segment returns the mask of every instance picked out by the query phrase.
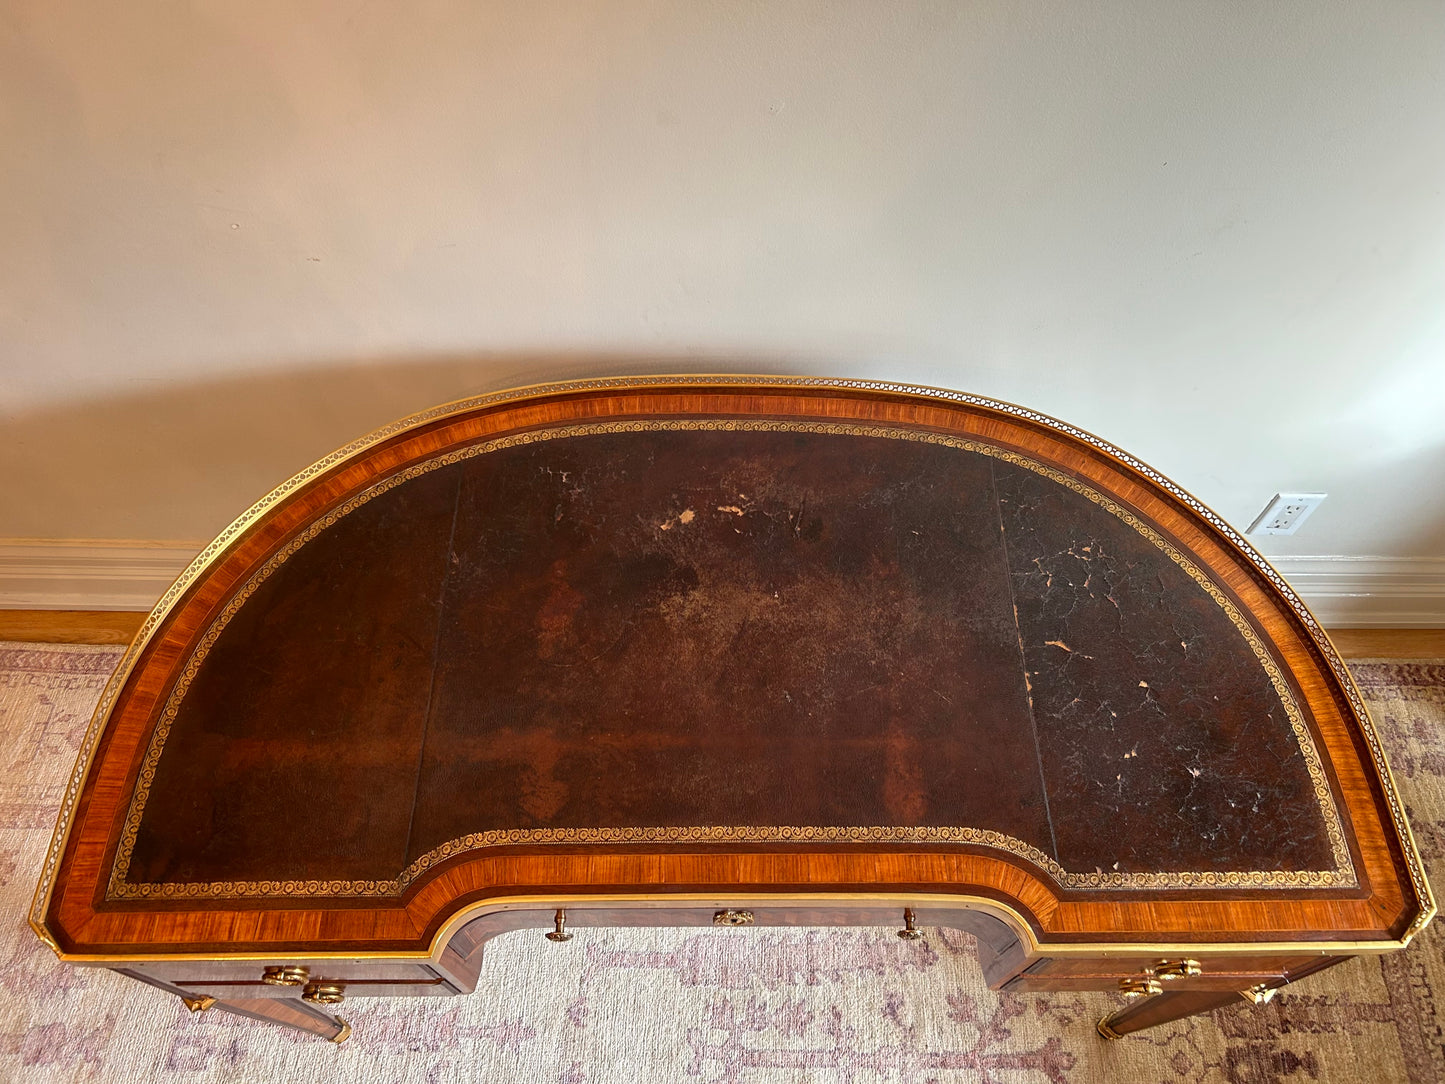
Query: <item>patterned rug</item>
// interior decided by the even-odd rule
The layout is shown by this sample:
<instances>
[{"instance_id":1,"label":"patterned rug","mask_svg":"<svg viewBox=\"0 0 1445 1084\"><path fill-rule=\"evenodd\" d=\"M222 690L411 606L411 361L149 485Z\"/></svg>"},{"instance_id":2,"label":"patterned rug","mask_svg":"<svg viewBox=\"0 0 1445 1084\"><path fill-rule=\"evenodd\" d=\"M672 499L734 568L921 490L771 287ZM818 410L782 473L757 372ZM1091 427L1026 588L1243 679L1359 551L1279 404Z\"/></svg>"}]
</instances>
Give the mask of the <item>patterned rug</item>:
<instances>
[{"instance_id":1,"label":"patterned rug","mask_svg":"<svg viewBox=\"0 0 1445 1084\"><path fill-rule=\"evenodd\" d=\"M0 959L0 1080L33 1082L310 1081L345 1079L386 1082L511 1081L565 1084L640 1082L988 1084L1311 1081L1430 1084L1445 1080L1445 1023L1433 993L1445 984L1445 923L1436 923L1405 953L1351 962L1299 983L1264 1006L1231 1008L1108 1044L1094 1035L1095 1020L1122 1002L1105 994L1000 996L985 988L968 936L931 929L924 943L904 943L885 930L737 930L581 931L571 943L554 947L533 930L504 935L490 944L476 995L448 1000L360 999L344 1007L355 1036L340 1047L218 1012L191 1016L177 999L108 972L62 967L28 929L24 918L65 778L95 702L121 648L0 644ZM1371 662L1353 667L1383 733L1428 867L1435 872L1445 854L1445 663Z\"/></svg>"}]
</instances>

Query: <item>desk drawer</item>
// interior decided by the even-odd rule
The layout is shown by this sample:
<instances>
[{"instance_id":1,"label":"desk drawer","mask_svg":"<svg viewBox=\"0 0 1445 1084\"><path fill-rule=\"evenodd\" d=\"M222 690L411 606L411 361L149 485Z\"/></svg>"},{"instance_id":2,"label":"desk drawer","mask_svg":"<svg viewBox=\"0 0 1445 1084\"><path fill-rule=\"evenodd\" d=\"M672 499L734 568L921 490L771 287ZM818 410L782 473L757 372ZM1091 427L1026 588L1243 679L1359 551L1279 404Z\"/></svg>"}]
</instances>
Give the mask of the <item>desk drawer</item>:
<instances>
[{"instance_id":1,"label":"desk drawer","mask_svg":"<svg viewBox=\"0 0 1445 1084\"><path fill-rule=\"evenodd\" d=\"M312 983L323 986L335 986L345 998L364 996L449 996L461 993L443 978L404 980L344 979L328 972L318 972ZM299 987L279 987L258 982L235 982L208 980L189 981L172 980L171 985L191 995L208 995L222 1000L266 998L301 998L306 1001L311 985Z\"/></svg>"},{"instance_id":2,"label":"desk drawer","mask_svg":"<svg viewBox=\"0 0 1445 1084\"><path fill-rule=\"evenodd\" d=\"M461 992L434 969L424 964L363 960L268 964L263 961L201 961L158 962L125 969L126 973L159 981L191 995L208 995L223 999L298 998L315 984L340 984L345 996L410 996L449 995Z\"/></svg>"},{"instance_id":3,"label":"desk drawer","mask_svg":"<svg viewBox=\"0 0 1445 1084\"><path fill-rule=\"evenodd\" d=\"M1164 957L1154 955L1133 957L1077 957L1047 958L1036 961L1002 988L1010 992L1034 992L1109 989L1123 980L1144 978L1157 974ZM1199 973L1160 979L1165 990L1219 990L1242 989L1261 983L1290 981L1335 962L1339 958L1319 955L1209 955L1189 958L1199 967ZM1168 957L1169 963L1179 963L1184 957Z\"/></svg>"}]
</instances>

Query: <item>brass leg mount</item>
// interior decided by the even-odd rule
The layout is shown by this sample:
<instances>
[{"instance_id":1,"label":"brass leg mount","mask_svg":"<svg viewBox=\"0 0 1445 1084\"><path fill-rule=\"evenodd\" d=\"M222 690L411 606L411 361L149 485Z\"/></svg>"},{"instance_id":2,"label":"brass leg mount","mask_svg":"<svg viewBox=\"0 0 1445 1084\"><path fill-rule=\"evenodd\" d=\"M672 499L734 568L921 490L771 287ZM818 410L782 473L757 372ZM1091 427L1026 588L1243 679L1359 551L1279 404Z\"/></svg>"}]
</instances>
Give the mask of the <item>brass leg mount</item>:
<instances>
[{"instance_id":1,"label":"brass leg mount","mask_svg":"<svg viewBox=\"0 0 1445 1084\"><path fill-rule=\"evenodd\" d=\"M1240 992L1242 998L1254 1004L1261 1004L1269 1002L1277 992L1277 988L1264 983L1261 983Z\"/></svg>"}]
</instances>

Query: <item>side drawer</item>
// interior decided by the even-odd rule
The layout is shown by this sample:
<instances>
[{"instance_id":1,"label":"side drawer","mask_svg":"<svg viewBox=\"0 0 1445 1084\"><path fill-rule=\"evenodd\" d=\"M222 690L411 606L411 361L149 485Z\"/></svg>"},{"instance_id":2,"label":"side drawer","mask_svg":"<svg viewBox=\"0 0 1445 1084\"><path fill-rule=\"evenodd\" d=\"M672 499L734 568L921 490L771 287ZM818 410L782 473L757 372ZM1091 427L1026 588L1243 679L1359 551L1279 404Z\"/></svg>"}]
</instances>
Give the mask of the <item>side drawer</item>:
<instances>
[{"instance_id":1,"label":"side drawer","mask_svg":"<svg viewBox=\"0 0 1445 1084\"><path fill-rule=\"evenodd\" d=\"M445 979L437 977L426 980L396 980L342 979L327 973L318 973L312 981L320 985L333 986L346 998L361 996L450 996L461 992ZM302 998L308 987L280 987L257 982L234 982L207 980L194 981L171 980L171 985L191 995L208 995L222 1000L266 998Z\"/></svg>"},{"instance_id":2,"label":"side drawer","mask_svg":"<svg viewBox=\"0 0 1445 1084\"><path fill-rule=\"evenodd\" d=\"M339 985L345 996L449 995L461 992L436 970L426 964L363 960L282 962L216 960L170 961L141 964L125 969L130 974L155 980L192 995L207 995L223 999L300 998L310 984ZM273 978L285 978L285 983L266 981L268 970Z\"/></svg>"},{"instance_id":3,"label":"side drawer","mask_svg":"<svg viewBox=\"0 0 1445 1084\"><path fill-rule=\"evenodd\" d=\"M1165 957L1154 955L1133 957L1072 957L1044 958L1036 961L1002 988L1010 992L1032 992L1117 989L1121 981L1156 976ZM1168 990L1241 990L1262 983L1286 982L1333 962L1334 958L1322 955L1245 955L1223 954L1212 956L1202 954L1189 959L1198 965L1200 973L1160 979L1162 988ZM1168 962L1176 963L1185 957L1169 957Z\"/></svg>"}]
</instances>

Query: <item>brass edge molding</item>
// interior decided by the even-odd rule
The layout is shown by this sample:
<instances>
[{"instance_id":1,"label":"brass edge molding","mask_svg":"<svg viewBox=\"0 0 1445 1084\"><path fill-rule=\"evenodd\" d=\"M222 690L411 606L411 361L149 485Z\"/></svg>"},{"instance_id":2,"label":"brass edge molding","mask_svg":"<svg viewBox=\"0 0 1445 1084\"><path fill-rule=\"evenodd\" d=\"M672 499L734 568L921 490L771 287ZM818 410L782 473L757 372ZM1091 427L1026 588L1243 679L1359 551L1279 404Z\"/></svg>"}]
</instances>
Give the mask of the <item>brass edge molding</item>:
<instances>
[{"instance_id":1,"label":"brass edge molding","mask_svg":"<svg viewBox=\"0 0 1445 1084\"><path fill-rule=\"evenodd\" d=\"M1372 755L1391 813L1394 824L1420 908L1403 937L1404 944L1428 927L1438 912L1437 902L1425 872L1412 829L1405 814L1394 777L1370 713L1353 677L1326 631L1291 590L1287 594L1294 599L1307 618L1316 643L1348 697ZM1270 574L1281 579L1272 567L1267 566Z\"/></svg>"},{"instance_id":2,"label":"brass edge molding","mask_svg":"<svg viewBox=\"0 0 1445 1084\"><path fill-rule=\"evenodd\" d=\"M416 462L351 497L286 543L232 595L200 640L178 678L154 730L137 779L106 891L106 899L206 898L219 899L279 896L397 897L433 865L469 851L504 845L652 842L886 842L967 844L999 849L1031 863L1065 889L1156 888L1295 888L1354 887L1358 882L1318 751L1282 671L1244 615L1196 564L1130 511L1078 480L1040 462L988 443L927 431L867 424L753 419L686 418L671 420L596 421L541 428L479 442ZM357 508L422 474L494 451L553 440L619 433L674 431L802 432L908 440L983 454L1035 472L1083 496L1121 520L1164 553L1220 606L1254 653L1285 710L1307 770L1335 862L1334 870L1268 871L1070 872L1040 849L1006 834L971 827L795 826L658 826L484 831L469 834L431 849L391 880L284 879L257 881L131 883L128 879L130 861L160 758L179 708L203 662L231 619L265 580L312 539Z\"/></svg>"},{"instance_id":3,"label":"brass edge molding","mask_svg":"<svg viewBox=\"0 0 1445 1084\"><path fill-rule=\"evenodd\" d=\"M536 930L551 926L557 907L581 915L590 907L627 907L642 910L666 909L688 903L709 911L724 907L813 907L820 903L850 904L863 908L937 907L985 912L1004 922L1025 946L1029 957L1089 957L1126 958L1181 955L1195 957L1282 955L1383 955L1407 947L1412 936L1371 941L1333 940L1296 940L1207 942L1189 941L1140 941L1052 942L1040 939L1022 913L1007 902L966 893L836 892L805 893L717 892L559 894L494 896L472 901L449 916L438 928L425 951L345 951L276 949L268 952L196 952L112 954L56 952L64 962L100 966L141 963L170 963L182 961L288 963L371 961L438 963L451 939L468 922L487 915L536 910ZM917 917L925 929L934 924L926 911ZM890 914L877 928L894 928L896 918Z\"/></svg>"},{"instance_id":4,"label":"brass edge molding","mask_svg":"<svg viewBox=\"0 0 1445 1084\"><path fill-rule=\"evenodd\" d=\"M872 391L977 407L1025 420L1088 444L1163 489L1215 529L1271 585L1303 625L1345 691L1384 789L1394 828L1421 911L1411 929L1421 931L1436 914L1436 904L1381 743L1351 675L1322 626L1288 583L1234 527L1185 489L1141 461L1094 434L1044 414L1004 401L947 389L893 382L838 378L736 374L667 374L550 382L501 390L447 403L397 420L337 449L272 490L234 520L194 560L156 604L108 682L84 736L32 900L28 923L43 939L53 944L44 925L59 860L69 839L74 806L114 700L128 678L142 649L185 592L255 520L309 481L333 467L402 432L440 419L498 404L596 390L709 386L716 391L731 387L793 387L811 390Z\"/></svg>"}]
</instances>

